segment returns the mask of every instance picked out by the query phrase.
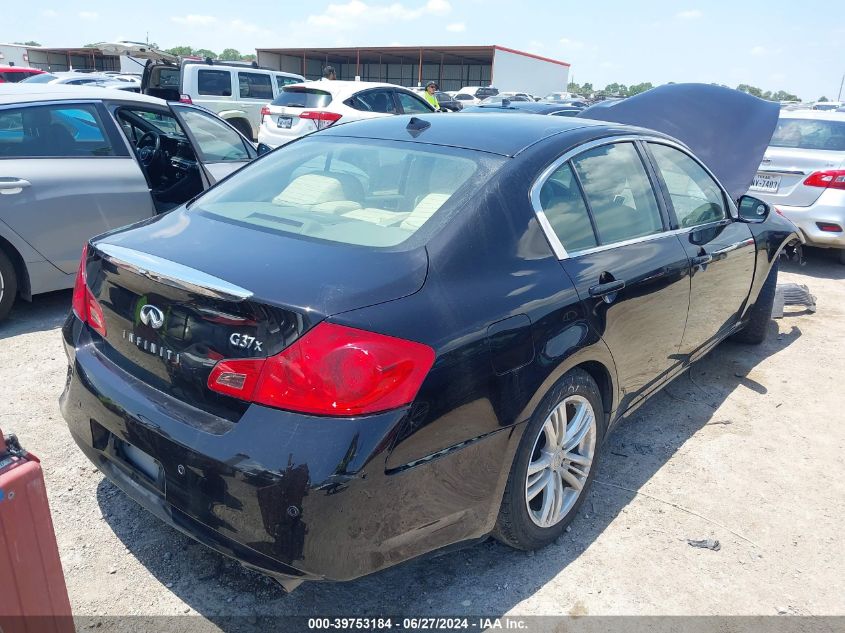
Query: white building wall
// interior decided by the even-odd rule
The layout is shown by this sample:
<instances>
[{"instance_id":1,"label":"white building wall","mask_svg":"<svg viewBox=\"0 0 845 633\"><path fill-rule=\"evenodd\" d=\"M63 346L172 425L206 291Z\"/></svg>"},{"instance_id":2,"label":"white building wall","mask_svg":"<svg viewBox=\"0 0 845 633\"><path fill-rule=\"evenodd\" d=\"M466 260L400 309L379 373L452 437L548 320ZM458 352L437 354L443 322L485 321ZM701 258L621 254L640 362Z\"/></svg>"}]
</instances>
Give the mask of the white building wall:
<instances>
[{"instance_id":1,"label":"white building wall","mask_svg":"<svg viewBox=\"0 0 845 633\"><path fill-rule=\"evenodd\" d=\"M497 48L494 54L492 85L500 91L517 91L526 92L536 96L543 96L552 92L561 91L566 91L569 80L569 67L560 64L502 50Z\"/></svg>"},{"instance_id":2,"label":"white building wall","mask_svg":"<svg viewBox=\"0 0 845 633\"><path fill-rule=\"evenodd\" d=\"M0 65L12 65L20 67L29 67L29 62L27 58L27 47L18 45L14 45L0 44Z\"/></svg>"}]
</instances>

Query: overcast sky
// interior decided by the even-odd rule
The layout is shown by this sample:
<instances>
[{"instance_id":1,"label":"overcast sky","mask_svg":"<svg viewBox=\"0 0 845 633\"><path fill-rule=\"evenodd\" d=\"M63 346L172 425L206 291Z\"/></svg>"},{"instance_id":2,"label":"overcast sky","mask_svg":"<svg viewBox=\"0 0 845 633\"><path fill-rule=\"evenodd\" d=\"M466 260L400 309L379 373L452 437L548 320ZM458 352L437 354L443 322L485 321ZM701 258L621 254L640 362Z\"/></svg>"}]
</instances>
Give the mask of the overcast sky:
<instances>
[{"instance_id":1,"label":"overcast sky","mask_svg":"<svg viewBox=\"0 0 845 633\"><path fill-rule=\"evenodd\" d=\"M290 2L211 0L188 2L153 0L102 3L73 0L42 0L27 10L5 11L0 41L34 40L49 46L78 46L91 42L120 39L157 42L163 49L182 44L217 51L233 46L243 53L262 47L497 44L571 62L571 78L580 83L591 81L597 89L611 82L626 83L682 81L719 82L733 87L743 82L773 91L784 89L810 101L824 95L835 100L845 68L845 24L835 2L811 0L790 3L759 0L632 1L504 0L357 0Z\"/></svg>"}]
</instances>

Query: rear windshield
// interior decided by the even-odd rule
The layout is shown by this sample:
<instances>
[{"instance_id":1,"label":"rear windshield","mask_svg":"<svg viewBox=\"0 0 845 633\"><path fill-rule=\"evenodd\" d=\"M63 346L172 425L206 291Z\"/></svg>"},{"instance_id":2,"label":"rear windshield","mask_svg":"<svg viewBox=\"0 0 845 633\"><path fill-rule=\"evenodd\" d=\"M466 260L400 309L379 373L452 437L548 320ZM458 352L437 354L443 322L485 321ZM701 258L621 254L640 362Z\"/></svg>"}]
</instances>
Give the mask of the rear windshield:
<instances>
[{"instance_id":1,"label":"rear windshield","mask_svg":"<svg viewBox=\"0 0 845 633\"><path fill-rule=\"evenodd\" d=\"M28 71L0 71L0 79L6 82L12 83L16 83L22 81L27 78L41 73L36 73Z\"/></svg>"},{"instance_id":2,"label":"rear windshield","mask_svg":"<svg viewBox=\"0 0 845 633\"><path fill-rule=\"evenodd\" d=\"M779 120L777 127L773 135L770 145L774 147L839 151L845 151L845 121L836 121L812 119L797 119L789 118Z\"/></svg>"},{"instance_id":3,"label":"rear windshield","mask_svg":"<svg viewBox=\"0 0 845 633\"><path fill-rule=\"evenodd\" d=\"M312 108L319 108L328 106L332 100L332 95L328 92L322 90L311 88L306 88L293 85L284 87L276 98L272 101L272 105L281 106Z\"/></svg>"},{"instance_id":4,"label":"rear windshield","mask_svg":"<svg viewBox=\"0 0 845 633\"><path fill-rule=\"evenodd\" d=\"M482 153L396 142L317 137L303 140L276 151L248 166L198 199L190 208L217 218L266 230L348 244L375 247L393 247L405 241L425 225L443 207L456 208L477 190L481 180L503 162Z\"/></svg>"},{"instance_id":5,"label":"rear windshield","mask_svg":"<svg viewBox=\"0 0 845 633\"><path fill-rule=\"evenodd\" d=\"M47 83L53 80L58 78L56 75L48 73L41 73L23 79L21 83Z\"/></svg>"},{"instance_id":6,"label":"rear windshield","mask_svg":"<svg viewBox=\"0 0 845 633\"><path fill-rule=\"evenodd\" d=\"M479 88L476 92L476 97L480 99L486 98L492 96L498 95L498 90L495 88Z\"/></svg>"}]
</instances>

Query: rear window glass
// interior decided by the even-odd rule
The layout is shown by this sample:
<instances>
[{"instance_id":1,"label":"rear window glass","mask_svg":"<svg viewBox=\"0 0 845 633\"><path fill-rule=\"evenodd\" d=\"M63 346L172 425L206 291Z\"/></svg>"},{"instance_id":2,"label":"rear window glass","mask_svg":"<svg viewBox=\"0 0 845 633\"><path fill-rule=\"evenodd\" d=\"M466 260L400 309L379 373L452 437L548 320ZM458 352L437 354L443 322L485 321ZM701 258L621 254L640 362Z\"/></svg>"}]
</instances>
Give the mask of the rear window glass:
<instances>
[{"instance_id":1,"label":"rear window glass","mask_svg":"<svg viewBox=\"0 0 845 633\"><path fill-rule=\"evenodd\" d=\"M845 121L836 121L809 119L790 119L780 119L773 135L770 145L774 147L840 151L845 151Z\"/></svg>"},{"instance_id":2,"label":"rear window glass","mask_svg":"<svg viewBox=\"0 0 845 633\"><path fill-rule=\"evenodd\" d=\"M200 95L221 96L231 96L231 73L228 71L214 70L198 70L197 81L198 92Z\"/></svg>"},{"instance_id":3,"label":"rear window glass","mask_svg":"<svg viewBox=\"0 0 845 633\"><path fill-rule=\"evenodd\" d=\"M190 208L218 218L267 230L335 242L374 247L393 247L405 241L430 221L455 196L462 201L478 188L480 178L501 162L480 153L378 141L360 142L335 138L311 138L275 152L247 167L200 198Z\"/></svg>"},{"instance_id":4,"label":"rear window glass","mask_svg":"<svg viewBox=\"0 0 845 633\"><path fill-rule=\"evenodd\" d=\"M476 92L476 97L481 99L492 96L498 95L498 90L495 88L479 88Z\"/></svg>"},{"instance_id":5,"label":"rear window glass","mask_svg":"<svg viewBox=\"0 0 845 633\"><path fill-rule=\"evenodd\" d=\"M15 83L20 82L27 78L41 73L37 73L26 71L5 71L0 73L0 77L3 81L11 83Z\"/></svg>"},{"instance_id":6,"label":"rear window glass","mask_svg":"<svg viewBox=\"0 0 845 633\"><path fill-rule=\"evenodd\" d=\"M311 88L305 88L290 86L284 88L276 99L271 104L278 106L284 106L308 108L318 108L328 106L332 100L332 95L328 92Z\"/></svg>"},{"instance_id":7,"label":"rear window glass","mask_svg":"<svg viewBox=\"0 0 845 633\"><path fill-rule=\"evenodd\" d=\"M33 75L22 80L21 83L47 83L53 80L59 78L55 75L50 73L42 73L40 74Z\"/></svg>"},{"instance_id":8,"label":"rear window glass","mask_svg":"<svg viewBox=\"0 0 845 633\"><path fill-rule=\"evenodd\" d=\"M276 75L277 85L280 90L284 87L288 85L300 83L302 82L302 79L296 77L281 75Z\"/></svg>"}]
</instances>

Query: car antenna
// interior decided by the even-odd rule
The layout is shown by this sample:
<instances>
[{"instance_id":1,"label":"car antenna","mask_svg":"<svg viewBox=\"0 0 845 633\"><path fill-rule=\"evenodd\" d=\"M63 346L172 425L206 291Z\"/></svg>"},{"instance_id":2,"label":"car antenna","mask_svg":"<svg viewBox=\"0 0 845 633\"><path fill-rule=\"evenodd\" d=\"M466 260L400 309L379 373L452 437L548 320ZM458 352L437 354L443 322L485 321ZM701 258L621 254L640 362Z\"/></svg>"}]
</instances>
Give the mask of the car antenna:
<instances>
[{"instance_id":1,"label":"car antenna","mask_svg":"<svg viewBox=\"0 0 845 633\"><path fill-rule=\"evenodd\" d=\"M431 127L431 122L421 119L414 116L410 118L406 128L411 134L415 138L421 133L430 127Z\"/></svg>"}]
</instances>

